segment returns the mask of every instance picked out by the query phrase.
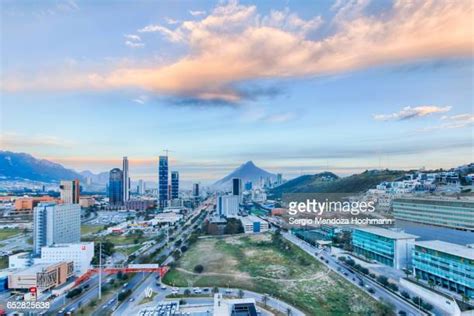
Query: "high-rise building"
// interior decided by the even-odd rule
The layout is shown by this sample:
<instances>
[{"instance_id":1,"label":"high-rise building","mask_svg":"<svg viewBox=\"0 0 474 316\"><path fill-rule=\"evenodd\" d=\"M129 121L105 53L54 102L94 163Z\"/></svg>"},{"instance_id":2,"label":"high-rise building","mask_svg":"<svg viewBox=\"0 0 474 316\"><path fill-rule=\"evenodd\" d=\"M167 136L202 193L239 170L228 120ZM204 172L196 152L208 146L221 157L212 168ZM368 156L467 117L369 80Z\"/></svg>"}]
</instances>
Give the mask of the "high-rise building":
<instances>
[{"instance_id":1,"label":"high-rise building","mask_svg":"<svg viewBox=\"0 0 474 316\"><path fill-rule=\"evenodd\" d=\"M239 178L233 178L232 181L232 195L236 195L238 196L242 195L242 180Z\"/></svg>"},{"instance_id":2,"label":"high-rise building","mask_svg":"<svg viewBox=\"0 0 474 316\"><path fill-rule=\"evenodd\" d=\"M246 191L248 191L252 190L252 182L250 181L248 181L246 182L244 187Z\"/></svg>"},{"instance_id":3,"label":"high-rise building","mask_svg":"<svg viewBox=\"0 0 474 316\"><path fill-rule=\"evenodd\" d=\"M80 243L81 209L79 204L67 204L41 203L34 209L33 218L33 241L34 253L38 256L41 252L41 248L45 246L49 246L56 243Z\"/></svg>"},{"instance_id":4,"label":"high-rise building","mask_svg":"<svg viewBox=\"0 0 474 316\"><path fill-rule=\"evenodd\" d=\"M199 189L199 183L194 183L193 186L193 197L195 198L199 197L200 194Z\"/></svg>"},{"instance_id":5,"label":"high-rise building","mask_svg":"<svg viewBox=\"0 0 474 316\"><path fill-rule=\"evenodd\" d=\"M158 183L158 205L160 209L165 208L168 200L168 156L159 156L159 161L158 176L159 174Z\"/></svg>"},{"instance_id":6,"label":"high-rise building","mask_svg":"<svg viewBox=\"0 0 474 316\"><path fill-rule=\"evenodd\" d=\"M129 168L129 164L127 156L123 157L122 179L123 187L123 200L124 202L129 200L130 198L130 187Z\"/></svg>"},{"instance_id":7,"label":"high-rise building","mask_svg":"<svg viewBox=\"0 0 474 316\"><path fill-rule=\"evenodd\" d=\"M109 204L112 205L119 205L123 204L123 175L122 171L118 168L115 168L110 171L109 176L109 183L108 187L109 199Z\"/></svg>"},{"instance_id":8,"label":"high-rise building","mask_svg":"<svg viewBox=\"0 0 474 316\"><path fill-rule=\"evenodd\" d=\"M171 174L171 199L178 199L179 197L179 172L177 171L172 171Z\"/></svg>"},{"instance_id":9,"label":"high-rise building","mask_svg":"<svg viewBox=\"0 0 474 316\"><path fill-rule=\"evenodd\" d=\"M34 264L47 263L56 263L64 261L69 262L73 261L75 275L80 276L87 272L89 268L94 255L94 242L85 242L81 243L74 243L56 244L49 246L42 247L41 252L41 258L35 260Z\"/></svg>"},{"instance_id":10,"label":"high-rise building","mask_svg":"<svg viewBox=\"0 0 474 316\"><path fill-rule=\"evenodd\" d=\"M277 176L276 185L281 185L283 182L283 178L281 173L278 173Z\"/></svg>"},{"instance_id":11,"label":"high-rise building","mask_svg":"<svg viewBox=\"0 0 474 316\"><path fill-rule=\"evenodd\" d=\"M141 178L138 183L138 194L141 195L145 194L146 188L145 183Z\"/></svg>"},{"instance_id":12,"label":"high-rise building","mask_svg":"<svg viewBox=\"0 0 474 316\"><path fill-rule=\"evenodd\" d=\"M68 181L62 180L60 183L60 197L63 202L69 204L77 204L79 203L80 193L80 187L79 180L75 179L77 180Z\"/></svg>"},{"instance_id":13,"label":"high-rise building","mask_svg":"<svg viewBox=\"0 0 474 316\"><path fill-rule=\"evenodd\" d=\"M236 195L224 195L222 196L218 196L217 199L217 212L220 216L228 218L231 217L237 217L239 212L240 196Z\"/></svg>"}]
</instances>

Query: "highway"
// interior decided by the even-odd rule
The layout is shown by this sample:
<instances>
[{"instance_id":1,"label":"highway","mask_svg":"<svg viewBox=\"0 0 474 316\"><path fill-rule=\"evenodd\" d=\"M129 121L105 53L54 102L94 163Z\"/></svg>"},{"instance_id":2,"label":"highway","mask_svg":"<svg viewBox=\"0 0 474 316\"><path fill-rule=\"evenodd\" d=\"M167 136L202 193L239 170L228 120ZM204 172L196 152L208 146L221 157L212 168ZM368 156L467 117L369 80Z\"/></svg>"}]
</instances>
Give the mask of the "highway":
<instances>
[{"instance_id":1,"label":"highway","mask_svg":"<svg viewBox=\"0 0 474 316\"><path fill-rule=\"evenodd\" d=\"M317 248L288 233L282 233L282 236L312 256L352 284L362 289L379 301L387 302L393 305L397 311L403 311L412 316L427 315L425 312L421 311L397 296L387 290L375 282L362 275L359 276L354 274L338 262L337 258L332 257L330 253ZM367 288L365 285L369 285L375 292L372 294L367 292ZM360 286L359 283L360 279L363 280L364 285ZM319 259L322 256L324 260Z\"/></svg>"}]
</instances>

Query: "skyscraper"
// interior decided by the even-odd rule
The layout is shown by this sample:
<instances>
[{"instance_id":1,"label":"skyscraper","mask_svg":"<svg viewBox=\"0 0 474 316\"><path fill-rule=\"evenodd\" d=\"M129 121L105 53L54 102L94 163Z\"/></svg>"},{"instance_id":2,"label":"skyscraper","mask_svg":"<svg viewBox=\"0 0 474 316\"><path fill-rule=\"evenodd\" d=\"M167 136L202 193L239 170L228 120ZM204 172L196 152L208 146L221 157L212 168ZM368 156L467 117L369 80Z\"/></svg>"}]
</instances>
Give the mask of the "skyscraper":
<instances>
[{"instance_id":1,"label":"skyscraper","mask_svg":"<svg viewBox=\"0 0 474 316\"><path fill-rule=\"evenodd\" d=\"M122 177L123 177L122 181L123 185L123 200L124 202L129 200L130 198L130 184L129 171L129 167L128 158L125 156L123 159Z\"/></svg>"},{"instance_id":2,"label":"skyscraper","mask_svg":"<svg viewBox=\"0 0 474 316\"><path fill-rule=\"evenodd\" d=\"M64 203L71 204L77 204L79 203L80 191L80 187L79 180L75 179L77 180L68 181L62 180L60 183L60 196Z\"/></svg>"},{"instance_id":3,"label":"skyscraper","mask_svg":"<svg viewBox=\"0 0 474 316\"><path fill-rule=\"evenodd\" d=\"M277 178L276 183L277 185L281 185L283 182L282 174L281 173L277 173Z\"/></svg>"},{"instance_id":4,"label":"skyscraper","mask_svg":"<svg viewBox=\"0 0 474 316\"><path fill-rule=\"evenodd\" d=\"M43 246L49 246L56 243L76 243L80 242L81 210L79 204L65 204L45 203L41 203L34 209L33 218L33 245L35 254L39 255Z\"/></svg>"},{"instance_id":5,"label":"skyscraper","mask_svg":"<svg viewBox=\"0 0 474 316\"><path fill-rule=\"evenodd\" d=\"M110 171L109 176L109 183L108 187L109 199L109 204L112 205L118 205L123 204L123 175L122 171L118 168L115 168Z\"/></svg>"},{"instance_id":6,"label":"skyscraper","mask_svg":"<svg viewBox=\"0 0 474 316\"><path fill-rule=\"evenodd\" d=\"M145 188L145 183L141 178L138 183L138 194L141 195L145 194L146 186Z\"/></svg>"},{"instance_id":7,"label":"skyscraper","mask_svg":"<svg viewBox=\"0 0 474 316\"><path fill-rule=\"evenodd\" d=\"M232 181L232 195L238 195L238 196L242 195L242 180L239 178L233 178Z\"/></svg>"},{"instance_id":8,"label":"skyscraper","mask_svg":"<svg viewBox=\"0 0 474 316\"><path fill-rule=\"evenodd\" d=\"M172 171L171 174L171 199L178 199L179 197L179 172L177 171Z\"/></svg>"},{"instance_id":9,"label":"skyscraper","mask_svg":"<svg viewBox=\"0 0 474 316\"><path fill-rule=\"evenodd\" d=\"M168 156L159 156L158 183L158 204L159 208L162 208L166 207L167 202L168 198Z\"/></svg>"},{"instance_id":10,"label":"skyscraper","mask_svg":"<svg viewBox=\"0 0 474 316\"><path fill-rule=\"evenodd\" d=\"M199 192L199 185L198 183L194 183L193 186L193 197L195 198L199 197L200 193Z\"/></svg>"}]
</instances>

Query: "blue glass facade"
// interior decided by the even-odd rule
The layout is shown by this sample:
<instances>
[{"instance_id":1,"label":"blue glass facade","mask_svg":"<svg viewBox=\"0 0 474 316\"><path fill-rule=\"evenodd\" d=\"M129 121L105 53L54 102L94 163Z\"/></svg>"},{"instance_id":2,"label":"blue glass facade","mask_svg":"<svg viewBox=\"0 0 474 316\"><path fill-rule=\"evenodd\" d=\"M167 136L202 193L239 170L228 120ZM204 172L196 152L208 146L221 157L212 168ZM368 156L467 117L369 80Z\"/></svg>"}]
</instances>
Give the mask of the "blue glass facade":
<instances>
[{"instance_id":1,"label":"blue glass facade","mask_svg":"<svg viewBox=\"0 0 474 316\"><path fill-rule=\"evenodd\" d=\"M179 173L176 171L172 171L171 176L171 199L178 199L179 197Z\"/></svg>"},{"instance_id":2,"label":"blue glass facade","mask_svg":"<svg viewBox=\"0 0 474 316\"><path fill-rule=\"evenodd\" d=\"M123 203L123 174L121 170L117 168L115 168L110 171L109 176L109 184L108 188L109 202L112 205L118 205Z\"/></svg>"},{"instance_id":3,"label":"blue glass facade","mask_svg":"<svg viewBox=\"0 0 474 316\"><path fill-rule=\"evenodd\" d=\"M432 283L432 284L474 299L474 259L470 259L474 256L474 249L468 248L464 248L468 251L472 251L473 255L469 258L444 252L439 249L432 249L433 247L424 246L422 242L420 244L416 244L413 253L413 268L415 276L420 279ZM455 247L460 247L456 245Z\"/></svg>"},{"instance_id":4,"label":"blue glass facade","mask_svg":"<svg viewBox=\"0 0 474 316\"><path fill-rule=\"evenodd\" d=\"M159 175L158 182L158 204L160 208L165 208L168 200L168 156L160 156L159 158L158 177Z\"/></svg>"},{"instance_id":5,"label":"blue glass facade","mask_svg":"<svg viewBox=\"0 0 474 316\"><path fill-rule=\"evenodd\" d=\"M364 231L355 229L352 234L352 240L353 248L354 252L367 258L368 259L377 261L388 266L394 267L395 247L395 240L382 236L374 234Z\"/></svg>"}]
</instances>

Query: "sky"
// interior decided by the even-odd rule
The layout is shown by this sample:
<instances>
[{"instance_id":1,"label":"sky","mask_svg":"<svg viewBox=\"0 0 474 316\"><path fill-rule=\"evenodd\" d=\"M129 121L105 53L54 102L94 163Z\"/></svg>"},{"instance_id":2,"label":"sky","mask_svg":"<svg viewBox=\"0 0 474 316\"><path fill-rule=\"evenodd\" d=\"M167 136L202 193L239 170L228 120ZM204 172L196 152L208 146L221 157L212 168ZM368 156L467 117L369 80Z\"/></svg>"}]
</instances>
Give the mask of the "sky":
<instances>
[{"instance_id":1,"label":"sky","mask_svg":"<svg viewBox=\"0 0 474 316\"><path fill-rule=\"evenodd\" d=\"M405 169L454 167L473 161L474 96L473 91L473 6L471 1L389 1L385 0L327 1L12 1L1 1L1 66L0 149L26 153L60 163L76 170L106 171L121 165L122 156L129 156L131 179L157 180L157 158L168 148L171 169L180 171L181 180L209 182L218 179L248 160L272 172L281 172L287 178L328 170L343 175L379 168Z\"/></svg>"}]
</instances>

